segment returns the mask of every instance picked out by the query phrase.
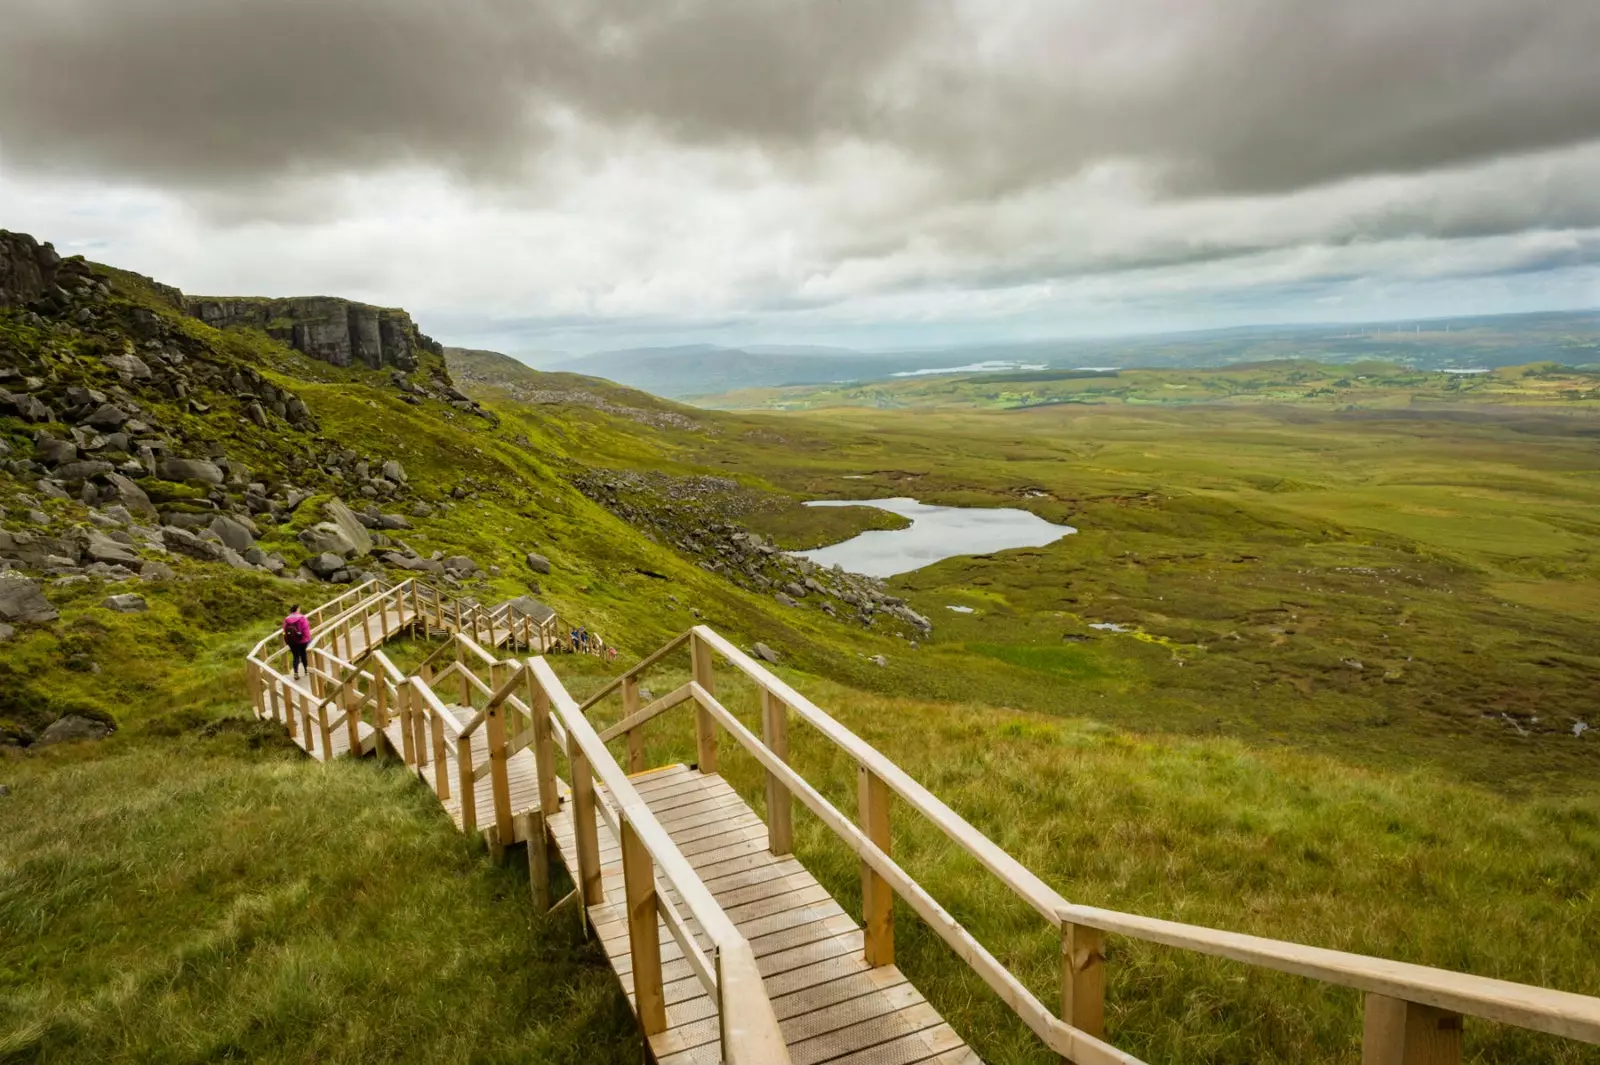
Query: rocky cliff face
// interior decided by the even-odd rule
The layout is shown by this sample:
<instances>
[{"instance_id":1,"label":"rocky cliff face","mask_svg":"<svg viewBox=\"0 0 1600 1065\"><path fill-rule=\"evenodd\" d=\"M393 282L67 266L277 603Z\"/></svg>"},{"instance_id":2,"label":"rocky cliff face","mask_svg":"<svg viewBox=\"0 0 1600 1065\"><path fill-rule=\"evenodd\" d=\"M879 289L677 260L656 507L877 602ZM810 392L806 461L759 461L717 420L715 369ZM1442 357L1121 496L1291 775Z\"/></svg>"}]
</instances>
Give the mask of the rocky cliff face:
<instances>
[{"instance_id":1,"label":"rocky cliff face","mask_svg":"<svg viewBox=\"0 0 1600 1065\"><path fill-rule=\"evenodd\" d=\"M0 230L0 307L25 306L55 294L57 273L62 260L49 243L41 244L29 235Z\"/></svg>"},{"instance_id":2,"label":"rocky cliff face","mask_svg":"<svg viewBox=\"0 0 1600 1065\"><path fill-rule=\"evenodd\" d=\"M258 328L309 357L337 366L362 365L375 370L386 367L408 372L418 368L419 353L427 352L442 357L442 346L420 332L410 316L402 310L379 308L330 297L279 299L221 299L190 296L185 302L188 313L219 329L240 325Z\"/></svg>"}]
</instances>

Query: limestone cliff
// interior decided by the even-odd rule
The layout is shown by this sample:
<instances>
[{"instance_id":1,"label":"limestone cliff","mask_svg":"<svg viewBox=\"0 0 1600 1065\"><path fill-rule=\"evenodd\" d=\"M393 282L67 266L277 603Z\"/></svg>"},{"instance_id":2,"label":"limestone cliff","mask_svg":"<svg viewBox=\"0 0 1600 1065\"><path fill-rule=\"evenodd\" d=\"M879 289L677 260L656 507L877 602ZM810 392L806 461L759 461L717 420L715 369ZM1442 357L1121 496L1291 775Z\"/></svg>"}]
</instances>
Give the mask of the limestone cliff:
<instances>
[{"instance_id":1,"label":"limestone cliff","mask_svg":"<svg viewBox=\"0 0 1600 1065\"><path fill-rule=\"evenodd\" d=\"M422 333L404 310L380 308L331 297L254 299L187 297L187 312L215 327L247 326L261 329L278 340L319 361L342 367L358 364L374 369L387 367L409 372L417 368L420 353L431 353L442 358L442 346Z\"/></svg>"}]
</instances>

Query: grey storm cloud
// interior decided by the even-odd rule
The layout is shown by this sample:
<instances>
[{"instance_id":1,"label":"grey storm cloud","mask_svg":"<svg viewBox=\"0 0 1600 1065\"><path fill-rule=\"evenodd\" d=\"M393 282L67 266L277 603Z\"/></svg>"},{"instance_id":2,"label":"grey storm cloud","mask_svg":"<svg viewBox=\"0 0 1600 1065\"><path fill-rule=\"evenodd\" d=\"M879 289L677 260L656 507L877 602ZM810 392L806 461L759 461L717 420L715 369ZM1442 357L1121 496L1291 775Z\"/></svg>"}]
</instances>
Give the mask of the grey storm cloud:
<instances>
[{"instance_id":1,"label":"grey storm cloud","mask_svg":"<svg viewBox=\"0 0 1600 1065\"><path fill-rule=\"evenodd\" d=\"M1168 196L1283 192L1363 175L1414 172L1583 143L1600 136L1600 4L1590 0L1348 0L1288 4L1278 0L1065 0L997 5L946 0L96 0L0 0L0 150L8 167L202 190L259 188L280 178L363 172L422 162L475 182L510 180L537 171L564 120L696 146L760 148L783 160L843 141L890 147L938 174L952 197L987 198L1067 178L1102 159L1144 165Z\"/></svg>"}]
</instances>

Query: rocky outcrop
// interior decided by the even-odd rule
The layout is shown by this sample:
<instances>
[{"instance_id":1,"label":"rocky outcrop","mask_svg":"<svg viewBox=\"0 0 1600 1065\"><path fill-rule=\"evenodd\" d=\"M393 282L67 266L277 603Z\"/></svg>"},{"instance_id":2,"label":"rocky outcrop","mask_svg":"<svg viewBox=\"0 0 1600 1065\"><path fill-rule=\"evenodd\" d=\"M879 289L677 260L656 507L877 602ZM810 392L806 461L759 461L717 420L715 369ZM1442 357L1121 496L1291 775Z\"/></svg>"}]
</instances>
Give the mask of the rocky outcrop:
<instances>
[{"instance_id":1,"label":"rocky outcrop","mask_svg":"<svg viewBox=\"0 0 1600 1065\"><path fill-rule=\"evenodd\" d=\"M374 307L328 296L269 300L190 297L185 301L188 313L217 328L240 326L255 327L314 359L340 367L362 365L372 369L389 367L409 372L418 368L421 352L443 357L443 347L422 333L404 310Z\"/></svg>"},{"instance_id":2,"label":"rocky outcrop","mask_svg":"<svg viewBox=\"0 0 1600 1065\"><path fill-rule=\"evenodd\" d=\"M27 306L54 293L57 287L56 278L61 259L50 243L41 244L29 235L0 230L0 307Z\"/></svg>"}]
</instances>

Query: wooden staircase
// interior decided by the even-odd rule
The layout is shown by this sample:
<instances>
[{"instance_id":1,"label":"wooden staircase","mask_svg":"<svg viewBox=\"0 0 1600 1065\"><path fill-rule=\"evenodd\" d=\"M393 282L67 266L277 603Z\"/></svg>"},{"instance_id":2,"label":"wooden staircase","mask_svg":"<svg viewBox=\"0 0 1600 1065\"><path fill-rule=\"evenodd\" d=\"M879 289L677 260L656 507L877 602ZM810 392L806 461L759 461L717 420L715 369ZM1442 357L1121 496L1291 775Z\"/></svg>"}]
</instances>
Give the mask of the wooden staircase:
<instances>
[{"instance_id":1,"label":"wooden staircase","mask_svg":"<svg viewBox=\"0 0 1600 1065\"><path fill-rule=\"evenodd\" d=\"M1600 999L1073 904L1012 858L875 749L714 631L699 625L660 648L578 705L545 660L549 639L509 611L467 605L419 581L365 584L312 611L311 670L303 681L284 676L288 655L274 631L255 647L246 663L255 713L279 721L312 758L375 753L402 759L432 790L460 829L483 834L494 852L524 844L537 905L551 906L550 861L563 865L577 887L556 905L573 904L604 947L656 1061L673 1065L718 1061L764 1065L955 1065L979 1059L894 964L893 898L900 897L1056 1054L1081 1065L1142 1065L1104 1039L1105 936L1121 935L1356 989L1365 995L1362 1065L1455 1065L1462 1060L1462 1018L1469 1015L1600 1045ZM1049 1008L891 858L890 801L937 826L948 839L1038 912L1061 945L1060 1009ZM861 859L863 921L854 920L792 854L792 810L799 802ZM859 784L858 816L847 817L789 764L791 718L856 762ZM647 766L642 729L678 706L693 708L696 764ZM750 753L766 772L764 819L716 773L724 736ZM719 660L754 685L760 696L759 735L716 699L714 665ZM687 656L692 681L643 706L641 680L678 652ZM401 635L441 637L441 646L410 675L395 667L382 644ZM621 720L598 731L587 714L612 696L621 699Z\"/></svg>"}]
</instances>

